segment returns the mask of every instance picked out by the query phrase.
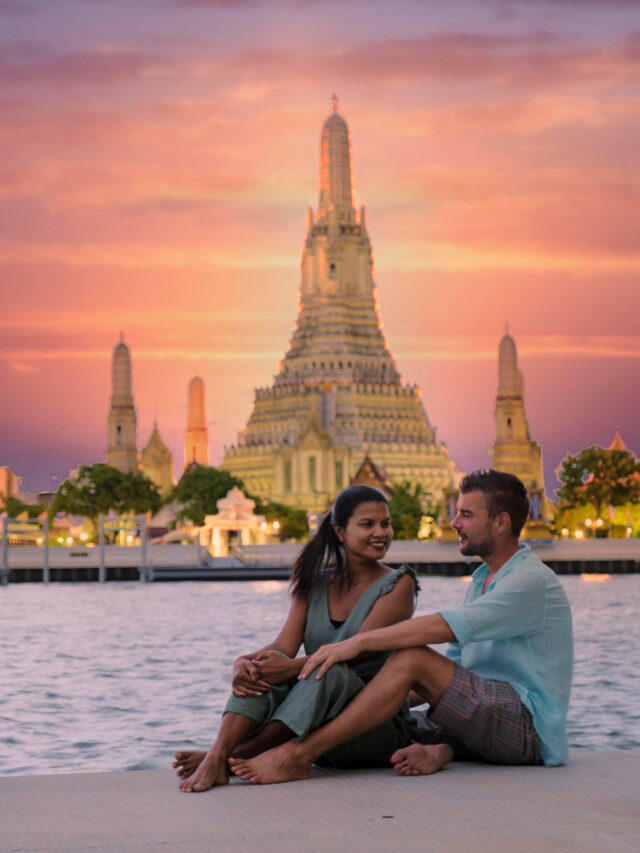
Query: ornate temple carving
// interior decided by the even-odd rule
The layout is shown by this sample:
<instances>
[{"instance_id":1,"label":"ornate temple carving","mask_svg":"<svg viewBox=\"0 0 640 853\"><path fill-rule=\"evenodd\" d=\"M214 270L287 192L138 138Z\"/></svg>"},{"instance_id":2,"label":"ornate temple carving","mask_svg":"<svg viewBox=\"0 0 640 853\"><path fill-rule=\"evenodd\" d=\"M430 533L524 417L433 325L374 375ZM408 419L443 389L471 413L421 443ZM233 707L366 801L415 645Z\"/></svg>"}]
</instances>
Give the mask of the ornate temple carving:
<instances>
[{"instance_id":1,"label":"ornate temple carving","mask_svg":"<svg viewBox=\"0 0 640 853\"><path fill-rule=\"evenodd\" d=\"M271 386L256 390L253 411L235 446L225 449L223 467L242 479L250 493L314 511L323 511L341 489L347 487L367 456L392 482L417 481L436 497L458 483L459 471L437 440L416 386L403 383L385 338L374 285L372 250L363 206L357 213L353 201L350 136L347 124L335 108L323 125L320 146L320 187L318 211L308 210L306 236L302 255L299 312L289 347Z\"/></svg>"},{"instance_id":2,"label":"ornate temple carving","mask_svg":"<svg viewBox=\"0 0 640 853\"><path fill-rule=\"evenodd\" d=\"M166 498L171 492L173 488L173 455L162 439L155 421L149 441L142 451L142 473L151 480L157 487L162 497Z\"/></svg>"},{"instance_id":3,"label":"ornate temple carving","mask_svg":"<svg viewBox=\"0 0 640 853\"><path fill-rule=\"evenodd\" d=\"M112 393L108 418L108 444L106 454L106 462L124 472L131 472L138 469L137 432L137 419L132 389L132 373L130 352L122 334L120 340L113 351L112 362Z\"/></svg>"},{"instance_id":4,"label":"ornate temple carving","mask_svg":"<svg viewBox=\"0 0 640 853\"><path fill-rule=\"evenodd\" d=\"M507 332L500 341L499 350L498 388L495 409L495 441L488 451L492 468L514 474L520 478L528 489L531 502L531 515L525 530L525 536L531 538L550 535L548 530L550 507L545 494L545 489L541 446L531 436L525 410L523 376L518 366L517 349L514 340Z\"/></svg>"}]
</instances>

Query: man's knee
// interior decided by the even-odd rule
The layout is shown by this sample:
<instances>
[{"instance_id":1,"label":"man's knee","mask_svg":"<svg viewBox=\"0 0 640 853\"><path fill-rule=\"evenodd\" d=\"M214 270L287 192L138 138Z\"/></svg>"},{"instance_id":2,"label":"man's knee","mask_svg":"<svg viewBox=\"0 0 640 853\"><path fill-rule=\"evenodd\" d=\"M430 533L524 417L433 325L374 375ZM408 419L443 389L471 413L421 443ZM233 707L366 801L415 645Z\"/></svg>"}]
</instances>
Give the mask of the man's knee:
<instances>
[{"instance_id":1,"label":"man's knee","mask_svg":"<svg viewBox=\"0 0 640 853\"><path fill-rule=\"evenodd\" d=\"M425 647L413 647L394 651L391 655L387 664L403 674L409 682L413 682L423 670L428 661L429 655L429 650Z\"/></svg>"}]
</instances>

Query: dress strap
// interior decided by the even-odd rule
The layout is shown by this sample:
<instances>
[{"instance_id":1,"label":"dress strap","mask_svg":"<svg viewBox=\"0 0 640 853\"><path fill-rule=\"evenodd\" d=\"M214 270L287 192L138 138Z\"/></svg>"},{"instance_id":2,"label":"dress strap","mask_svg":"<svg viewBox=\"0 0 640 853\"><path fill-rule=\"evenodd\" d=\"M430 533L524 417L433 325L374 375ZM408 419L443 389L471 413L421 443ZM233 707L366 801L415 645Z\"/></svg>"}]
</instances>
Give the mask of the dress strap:
<instances>
[{"instance_id":1,"label":"dress strap","mask_svg":"<svg viewBox=\"0 0 640 853\"><path fill-rule=\"evenodd\" d=\"M403 575L410 574L416 587L416 596L419 589L417 577L414 569L406 564L392 570L373 583L363 594L342 627L338 632L344 631L346 637L357 631L359 627L368 615L376 601L381 597L391 591ZM358 627L353 631L354 622ZM343 637L336 637L337 641ZM345 633L350 629L349 634Z\"/></svg>"}]
</instances>

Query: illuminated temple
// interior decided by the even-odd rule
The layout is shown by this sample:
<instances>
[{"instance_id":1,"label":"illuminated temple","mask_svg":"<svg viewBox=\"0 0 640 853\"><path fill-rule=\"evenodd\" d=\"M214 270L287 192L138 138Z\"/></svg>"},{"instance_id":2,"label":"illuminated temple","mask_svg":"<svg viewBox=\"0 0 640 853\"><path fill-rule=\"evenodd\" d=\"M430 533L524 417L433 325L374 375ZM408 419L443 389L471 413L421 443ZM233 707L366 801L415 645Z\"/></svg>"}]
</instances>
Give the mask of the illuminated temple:
<instances>
[{"instance_id":1,"label":"illuminated temple","mask_svg":"<svg viewBox=\"0 0 640 853\"><path fill-rule=\"evenodd\" d=\"M384 336L373 277L372 250L363 206L357 214L353 200L349 129L334 100L334 109L323 125L320 148L320 192L317 212L309 209L302 259L298 317L289 347L272 386L256 390L253 410L236 446L226 448L222 467L242 479L250 493L313 511L323 511L339 491L364 471L379 470L387 483L420 482L435 498L458 485L457 466L438 441L427 417L418 387L403 383Z\"/></svg>"}]
</instances>

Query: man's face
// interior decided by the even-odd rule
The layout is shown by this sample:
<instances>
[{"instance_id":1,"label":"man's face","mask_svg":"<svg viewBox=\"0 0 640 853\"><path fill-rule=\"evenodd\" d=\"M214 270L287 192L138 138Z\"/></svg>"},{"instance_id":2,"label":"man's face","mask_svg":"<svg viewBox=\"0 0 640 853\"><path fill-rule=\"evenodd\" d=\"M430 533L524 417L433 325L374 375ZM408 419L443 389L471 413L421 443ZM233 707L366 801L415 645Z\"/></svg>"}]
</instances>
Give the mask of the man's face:
<instances>
[{"instance_id":1,"label":"man's face","mask_svg":"<svg viewBox=\"0 0 640 853\"><path fill-rule=\"evenodd\" d=\"M460 495L456 506L457 512L451 523L459 538L459 545L461 554L467 556L478 556L484 559L494 552L496 544L494 528L494 520L490 519L486 506L483 493L479 490Z\"/></svg>"}]
</instances>

